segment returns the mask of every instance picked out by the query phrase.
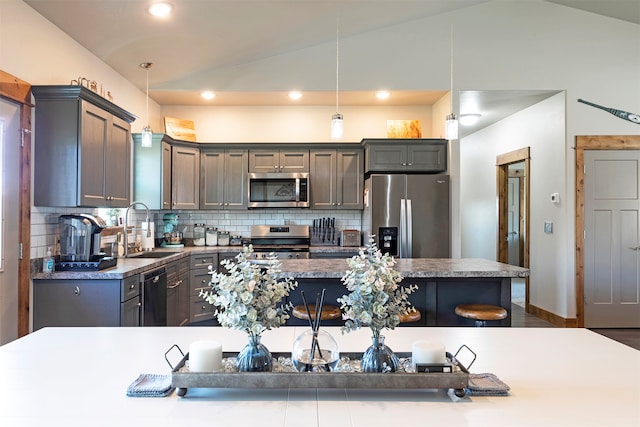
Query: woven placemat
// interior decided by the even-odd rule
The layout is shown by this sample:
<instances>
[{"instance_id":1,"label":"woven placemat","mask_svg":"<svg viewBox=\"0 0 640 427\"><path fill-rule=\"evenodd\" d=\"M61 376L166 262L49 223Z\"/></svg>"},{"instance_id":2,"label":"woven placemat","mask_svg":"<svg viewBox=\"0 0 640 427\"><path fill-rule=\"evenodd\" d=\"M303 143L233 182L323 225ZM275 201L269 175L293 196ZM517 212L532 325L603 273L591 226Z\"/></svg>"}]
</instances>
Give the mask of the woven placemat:
<instances>
[{"instance_id":1,"label":"woven placemat","mask_svg":"<svg viewBox=\"0 0 640 427\"><path fill-rule=\"evenodd\" d=\"M127 396L134 397L166 397L173 391L172 382L172 378L170 374L141 374L138 378L129 385L126 392Z\"/></svg>"},{"instance_id":2,"label":"woven placemat","mask_svg":"<svg viewBox=\"0 0 640 427\"><path fill-rule=\"evenodd\" d=\"M489 373L482 373L478 374L469 374L469 383L468 388L470 396L508 396L510 388L507 384L500 380L495 374Z\"/></svg>"}]
</instances>

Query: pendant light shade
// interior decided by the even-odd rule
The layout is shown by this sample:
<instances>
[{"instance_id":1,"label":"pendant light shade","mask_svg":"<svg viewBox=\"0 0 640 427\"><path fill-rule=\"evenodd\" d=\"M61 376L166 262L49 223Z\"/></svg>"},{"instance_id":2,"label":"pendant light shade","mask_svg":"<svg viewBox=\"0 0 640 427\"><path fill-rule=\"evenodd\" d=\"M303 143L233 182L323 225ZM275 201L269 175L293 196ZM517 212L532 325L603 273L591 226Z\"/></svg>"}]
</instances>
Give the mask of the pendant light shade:
<instances>
[{"instance_id":1,"label":"pendant light shade","mask_svg":"<svg viewBox=\"0 0 640 427\"><path fill-rule=\"evenodd\" d=\"M332 115L331 124L331 139L342 139L344 132L343 119L343 115L338 112L339 102L339 19L337 19L336 30L336 113Z\"/></svg>"},{"instance_id":2,"label":"pendant light shade","mask_svg":"<svg viewBox=\"0 0 640 427\"><path fill-rule=\"evenodd\" d=\"M453 110L453 24L451 27L450 52L450 109L451 113L446 117L445 126L445 138L449 140L454 140L458 139L458 121L456 116Z\"/></svg>"},{"instance_id":3,"label":"pendant light shade","mask_svg":"<svg viewBox=\"0 0 640 427\"><path fill-rule=\"evenodd\" d=\"M153 135L152 130L149 124L148 124L142 129L141 136L141 147L147 148L152 147L152 137ZM149 88L148 90L149 82L149 69L153 64L149 62L140 63L140 67L146 70L146 114L147 124L149 121Z\"/></svg>"},{"instance_id":4,"label":"pendant light shade","mask_svg":"<svg viewBox=\"0 0 640 427\"><path fill-rule=\"evenodd\" d=\"M331 126L331 137L334 139L338 139L342 138L344 132L343 123L343 118L342 114L336 113L332 115Z\"/></svg>"},{"instance_id":5,"label":"pendant light shade","mask_svg":"<svg viewBox=\"0 0 640 427\"><path fill-rule=\"evenodd\" d=\"M455 114L451 113L446 117L445 126L445 138L449 140L453 140L458 139L458 121Z\"/></svg>"}]
</instances>

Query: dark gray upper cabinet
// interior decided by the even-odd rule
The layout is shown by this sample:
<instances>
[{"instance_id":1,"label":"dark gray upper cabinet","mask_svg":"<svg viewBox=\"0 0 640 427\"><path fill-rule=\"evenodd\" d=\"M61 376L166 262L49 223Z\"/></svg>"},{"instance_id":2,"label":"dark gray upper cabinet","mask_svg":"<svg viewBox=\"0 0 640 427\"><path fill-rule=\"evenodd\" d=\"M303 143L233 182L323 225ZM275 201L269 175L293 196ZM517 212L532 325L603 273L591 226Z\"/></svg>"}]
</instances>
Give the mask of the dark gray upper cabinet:
<instances>
[{"instance_id":1,"label":"dark gray upper cabinet","mask_svg":"<svg viewBox=\"0 0 640 427\"><path fill-rule=\"evenodd\" d=\"M145 203L151 209L160 209L167 210L171 209L171 144L164 139L164 134L153 134L152 143L152 147L141 147L141 134L133 134L134 146L133 179L134 180L133 191L133 200Z\"/></svg>"},{"instance_id":2,"label":"dark gray upper cabinet","mask_svg":"<svg viewBox=\"0 0 640 427\"><path fill-rule=\"evenodd\" d=\"M447 153L448 141L441 139L364 139L363 143L366 151L365 172L416 172L435 173L447 171Z\"/></svg>"},{"instance_id":3,"label":"dark gray upper cabinet","mask_svg":"<svg viewBox=\"0 0 640 427\"><path fill-rule=\"evenodd\" d=\"M363 209L363 187L364 183L363 158L363 149L319 149L310 151L310 193L311 209Z\"/></svg>"},{"instance_id":4,"label":"dark gray upper cabinet","mask_svg":"<svg viewBox=\"0 0 640 427\"><path fill-rule=\"evenodd\" d=\"M200 209L233 209L238 210L247 209L248 189L247 178L248 156L248 149L226 149L202 148L201 155Z\"/></svg>"},{"instance_id":5,"label":"dark gray upper cabinet","mask_svg":"<svg viewBox=\"0 0 640 427\"><path fill-rule=\"evenodd\" d=\"M249 153L249 173L270 172L286 173L295 172L309 172L309 150L294 150L284 149L280 150L274 149L261 149L255 150L251 149Z\"/></svg>"},{"instance_id":6,"label":"dark gray upper cabinet","mask_svg":"<svg viewBox=\"0 0 640 427\"><path fill-rule=\"evenodd\" d=\"M199 197L200 177L200 151L197 146L193 147L180 145L172 145L172 200L171 204L173 209L199 209L200 201Z\"/></svg>"},{"instance_id":7,"label":"dark gray upper cabinet","mask_svg":"<svg viewBox=\"0 0 640 427\"><path fill-rule=\"evenodd\" d=\"M145 203L151 209L199 209L200 154L199 147L193 143L179 143L164 134L153 134L152 147L141 147L141 134L134 134L134 169L133 174L134 178L133 191L134 200Z\"/></svg>"},{"instance_id":8,"label":"dark gray upper cabinet","mask_svg":"<svg viewBox=\"0 0 640 427\"><path fill-rule=\"evenodd\" d=\"M84 87L75 86L32 86L32 92L36 100L35 117L34 173L34 206L72 207L76 206L99 207L125 207L129 205L131 136L130 123L136 120L134 116Z\"/></svg>"}]
</instances>

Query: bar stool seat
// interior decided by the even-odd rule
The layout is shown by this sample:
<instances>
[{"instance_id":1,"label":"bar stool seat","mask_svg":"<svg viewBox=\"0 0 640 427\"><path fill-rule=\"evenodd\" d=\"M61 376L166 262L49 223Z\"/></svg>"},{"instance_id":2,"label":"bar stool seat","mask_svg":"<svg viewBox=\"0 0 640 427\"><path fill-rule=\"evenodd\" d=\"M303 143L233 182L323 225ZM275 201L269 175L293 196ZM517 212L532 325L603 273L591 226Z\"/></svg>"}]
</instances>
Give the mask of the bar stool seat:
<instances>
[{"instance_id":1,"label":"bar stool seat","mask_svg":"<svg viewBox=\"0 0 640 427\"><path fill-rule=\"evenodd\" d=\"M338 307L324 304L322 308L320 315L320 320L330 320L339 319L341 316L341 312ZM292 313L293 316L299 319L305 320L309 320L309 315L308 317L307 311L304 305L298 305L293 308ZM309 306L309 313L314 320L315 318L315 309L313 306Z\"/></svg>"},{"instance_id":2,"label":"bar stool seat","mask_svg":"<svg viewBox=\"0 0 640 427\"><path fill-rule=\"evenodd\" d=\"M507 310L502 307L488 304L461 304L455 307L455 313L459 316L466 318L473 319L476 321L476 326L486 326L486 321L502 320L507 317Z\"/></svg>"},{"instance_id":3,"label":"bar stool seat","mask_svg":"<svg viewBox=\"0 0 640 427\"><path fill-rule=\"evenodd\" d=\"M402 323L410 323L419 321L421 319L421 315L420 311L416 310L415 310L399 316L401 324Z\"/></svg>"}]
</instances>

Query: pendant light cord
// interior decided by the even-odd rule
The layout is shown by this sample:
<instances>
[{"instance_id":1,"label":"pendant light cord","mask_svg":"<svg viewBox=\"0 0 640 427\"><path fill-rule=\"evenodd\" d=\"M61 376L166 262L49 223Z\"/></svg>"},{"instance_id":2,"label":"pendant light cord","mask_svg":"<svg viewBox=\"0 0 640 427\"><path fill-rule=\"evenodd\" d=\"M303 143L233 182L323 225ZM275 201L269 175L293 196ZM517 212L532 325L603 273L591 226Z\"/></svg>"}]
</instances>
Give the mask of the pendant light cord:
<instances>
[{"instance_id":1,"label":"pendant light cord","mask_svg":"<svg viewBox=\"0 0 640 427\"><path fill-rule=\"evenodd\" d=\"M149 127L149 121L150 123L149 116L149 68L150 65L146 67L146 113L147 123Z\"/></svg>"},{"instance_id":2,"label":"pendant light cord","mask_svg":"<svg viewBox=\"0 0 640 427\"><path fill-rule=\"evenodd\" d=\"M453 24L451 24L450 33L450 108L452 115L453 113L453 57L454 53L453 48Z\"/></svg>"},{"instance_id":3,"label":"pendant light cord","mask_svg":"<svg viewBox=\"0 0 640 427\"><path fill-rule=\"evenodd\" d=\"M337 17L336 22L336 113L338 113L339 97L339 17Z\"/></svg>"}]
</instances>

